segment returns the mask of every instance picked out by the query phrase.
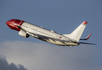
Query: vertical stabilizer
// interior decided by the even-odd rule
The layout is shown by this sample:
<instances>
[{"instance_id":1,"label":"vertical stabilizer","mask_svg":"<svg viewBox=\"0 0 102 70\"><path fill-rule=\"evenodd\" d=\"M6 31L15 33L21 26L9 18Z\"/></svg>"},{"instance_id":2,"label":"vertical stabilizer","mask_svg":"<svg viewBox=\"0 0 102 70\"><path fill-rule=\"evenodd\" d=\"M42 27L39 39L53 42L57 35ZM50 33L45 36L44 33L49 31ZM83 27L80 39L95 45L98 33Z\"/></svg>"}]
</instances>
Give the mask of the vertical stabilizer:
<instances>
[{"instance_id":1,"label":"vertical stabilizer","mask_svg":"<svg viewBox=\"0 0 102 70\"><path fill-rule=\"evenodd\" d=\"M77 41L78 42L85 28L87 24L87 21L85 21L77 27L71 34L64 34L64 36L66 36L72 39Z\"/></svg>"}]
</instances>

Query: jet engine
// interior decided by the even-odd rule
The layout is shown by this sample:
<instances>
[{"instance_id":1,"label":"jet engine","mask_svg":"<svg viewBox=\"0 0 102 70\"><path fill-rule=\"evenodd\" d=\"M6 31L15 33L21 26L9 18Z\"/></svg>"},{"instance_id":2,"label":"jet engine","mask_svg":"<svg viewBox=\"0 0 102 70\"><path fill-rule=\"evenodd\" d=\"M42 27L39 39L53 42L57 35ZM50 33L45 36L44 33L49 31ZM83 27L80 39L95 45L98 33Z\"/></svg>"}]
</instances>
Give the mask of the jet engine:
<instances>
[{"instance_id":1,"label":"jet engine","mask_svg":"<svg viewBox=\"0 0 102 70\"><path fill-rule=\"evenodd\" d=\"M20 37L21 36L27 38L29 37L29 33L28 35L25 31L21 30L19 32Z\"/></svg>"}]
</instances>

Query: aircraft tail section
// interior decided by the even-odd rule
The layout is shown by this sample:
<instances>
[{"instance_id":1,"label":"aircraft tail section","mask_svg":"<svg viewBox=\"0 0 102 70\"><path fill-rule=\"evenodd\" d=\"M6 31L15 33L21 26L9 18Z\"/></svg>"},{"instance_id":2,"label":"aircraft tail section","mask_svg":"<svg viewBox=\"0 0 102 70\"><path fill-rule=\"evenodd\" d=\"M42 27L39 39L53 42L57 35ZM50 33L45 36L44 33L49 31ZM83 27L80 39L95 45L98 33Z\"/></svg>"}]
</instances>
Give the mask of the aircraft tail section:
<instances>
[{"instance_id":1,"label":"aircraft tail section","mask_svg":"<svg viewBox=\"0 0 102 70\"><path fill-rule=\"evenodd\" d=\"M66 36L72 39L77 41L78 42L85 28L87 24L87 21L85 21L77 27L71 34L64 34L64 36Z\"/></svg>"}]
</instances>

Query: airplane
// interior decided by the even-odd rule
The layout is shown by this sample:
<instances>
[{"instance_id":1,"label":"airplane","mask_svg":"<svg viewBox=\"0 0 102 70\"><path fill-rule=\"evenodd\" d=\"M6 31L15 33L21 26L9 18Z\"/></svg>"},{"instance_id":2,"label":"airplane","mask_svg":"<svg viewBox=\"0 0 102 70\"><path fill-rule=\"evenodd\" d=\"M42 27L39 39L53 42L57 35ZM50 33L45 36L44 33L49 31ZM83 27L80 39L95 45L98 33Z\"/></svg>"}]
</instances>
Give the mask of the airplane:
<instances>
[{"instance_id":1,"label":"airplane","mask_svg":"<svg viewBox=\"0 0 102 70\"><path fill-rule=\"evenodd\" d=\"M62 34L58 33L53 30L49 30L42 27L40 27L36 25L32 24L22 20L16 19L12 19L6 22L6 23L9 27L10 28L14 30L19 31L19 35L23 37L28 38L30 36L32 36L33 37L41 40L44 41L57 45L64 46L70 46L70 47L74 46L78 46L80 44L84 44L97 45L92 43L79 42L79 40L88 40L91 35L90 33L85 39L80 39L81 36L87 24L87 21L81 22L83 23L79 25L72 33L68 34Z\"/></svg>"}]
</instances>

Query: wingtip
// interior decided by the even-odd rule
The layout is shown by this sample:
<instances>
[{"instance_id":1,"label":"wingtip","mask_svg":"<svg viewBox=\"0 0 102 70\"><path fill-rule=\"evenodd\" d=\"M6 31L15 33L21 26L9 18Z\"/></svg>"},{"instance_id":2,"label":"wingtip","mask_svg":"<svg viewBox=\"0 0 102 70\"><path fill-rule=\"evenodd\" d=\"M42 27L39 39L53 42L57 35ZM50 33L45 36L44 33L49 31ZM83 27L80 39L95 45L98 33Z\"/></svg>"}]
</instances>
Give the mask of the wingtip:
<instances>
[{"instance_id":1,"label":"wingtip","mask_svg":"<svg viewBox=\"0 0 102 70\"><path fill-rule=\"evenodd\" d=\"M81 24L87 25L87 21L85 21Z\"/></svg>"},{"instance_id":2,"label":"wingtip","mask_svg":"<svg viewBox=\"0 0 102 70\"><path fill-rule=\"evenodd\" d=\"M87 39L89 39L92 34L93 33L89 34L86 38Z\"/></svg>"}]
</instances>

